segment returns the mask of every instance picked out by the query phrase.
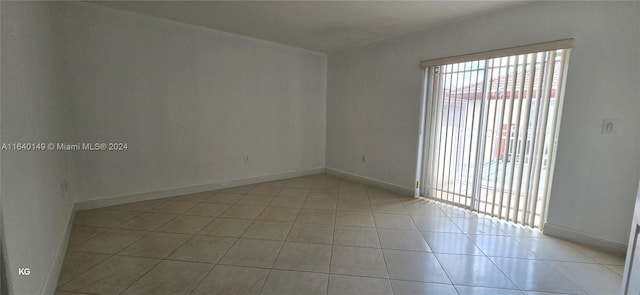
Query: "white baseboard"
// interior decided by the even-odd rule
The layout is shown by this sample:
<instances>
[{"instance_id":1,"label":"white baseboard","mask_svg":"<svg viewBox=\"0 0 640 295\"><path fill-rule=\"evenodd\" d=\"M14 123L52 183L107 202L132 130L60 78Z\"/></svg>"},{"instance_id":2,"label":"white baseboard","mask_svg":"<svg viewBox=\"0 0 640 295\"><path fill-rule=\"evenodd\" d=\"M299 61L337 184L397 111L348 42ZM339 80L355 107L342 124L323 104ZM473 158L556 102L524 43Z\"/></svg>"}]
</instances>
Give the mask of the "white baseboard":
<instances>
[{"instance_id":1,"label":"white baseboard","mask_svg":"<svg viewBox=\"0 0 640 295\"><path fill-rule=\"evenodd\" d=\"M107 197L91 200L76 202L75 206L75 210L82 210L98 208L123 204L132 202L148 200L201 192L220 189L278 180L296 177L311 175L325 172L325 168L317 168L307 170L284 173L239 179L221 181L207 184L174 188L154 191Z\"/></svg>"},{"instance_id":2,"label":"white baseboard","mask_svg":"<svg viewBox=\"0 0 640 295\"><path fill-rule=\"evenodd\" d=\"M66 229L64 234L58 246L54 260L49 270L45 279L43 287L40 294L46 295L50 294L54 294L57 287L58 281L59 276L63 265L68 243L69 238L70 236L76 209L74 205L71 211Z\"/></svg>"},{"instance_id":3,"label":"white baseboard","mask_svg":"<svg viewBox=\"0 0 640 295\"><path fill-rule=\"evenodd\" d=\"M593 236L586 233L569 228L549 223L545 223L543 233L546 235L562 239L592 247L592 248L613 254L623 257L625 254L627 249L627 245Z\"/></svg>"},{"instance_id":4,"label":"white baseboard","mask_svg":"<svg viewBox=\"0 0 640 295\"><path fill-rule=\"evenodd\" d=\"M407 196L413 196L415 191L411 188L408 188L379 180L366 177L347 172L332 168L326 168L326 173L344 178L350 180L358 182L371 186L389 191L399 194Z\"/></svg>"}]
</instances>

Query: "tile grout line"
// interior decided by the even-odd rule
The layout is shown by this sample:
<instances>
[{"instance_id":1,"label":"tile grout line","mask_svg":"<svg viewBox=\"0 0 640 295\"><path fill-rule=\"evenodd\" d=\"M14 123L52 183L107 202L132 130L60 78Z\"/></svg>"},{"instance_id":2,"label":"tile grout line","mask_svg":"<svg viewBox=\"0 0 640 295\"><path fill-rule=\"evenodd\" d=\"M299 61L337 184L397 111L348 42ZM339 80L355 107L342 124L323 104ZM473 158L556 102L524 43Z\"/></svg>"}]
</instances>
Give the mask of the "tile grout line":
<instances>
[{"instance_id":1,"label":"tile grout line","mask_svg":"<svg viewBox=\"0 0 640 295\"><path fill-rule=\"evenodd\" d=\"M124 229L122 228L115 227L133 219L141 216L146 213L155 213L169 215L169 214L177 216L161 225L156 228L156 230L168 223L178 217L183 215L177 214L157 212L153 212L154 209L172 201L172 199L167 200L167 201L142 211L138 211L139 214L115 224L108 229ZM132 242L126 245L120 250L117 252L112 254L106 259L100 263L91 268L92 269L96 267L101 264L108 259L112 258L114 256L135 257L139 258L142 256L131 256L118 254L130 246L148 236L155 231L154 229L148 233L144 235ZM142 274L139 278L135 280L124 289L120 293L124 292L139 280L150 271L159 265L164 259L160 259L159 261L146 272ZM146 231L148 230L132 229L126 229L124 230ZM120 211L127 211L125 210L117 210ZM157 259L156 257L151 259ZM147 257L141 257L144 258L149 258ZM84 272L88 272L89 270Z\"/></svg>"},{"instance_id":2,"label":"tile grout line","mask_svg":"<svg viewBox=\"0 0 640 295\"><path fill-rule=\"evenodd\" d=\"M275 257L273 261L265 279L261 286L259 291L258 294L261 294L265 285L266 285L273 269L273 267L278 259L282 250L283 249L288 238L293 228L293 223L290 229L280 247L278 251L278 253ZM277 194L276 195L276 196L285 188L289 181L289 179L287 179L287 183L281 187ZM294 221L294 225L299 215L301 210L299 210ZM305 196L305 201L307 197ZM304 205L304 200L303 203Z\"/></svg>"},{"instance_id":3,"label":"tile grout line","mask_svg":"<svg viewBox=\"0 0 640 295\"><path fill-rule=\"evenodd\" d=\"M114 211L133 212L137 214L117 223L103 228L107 228L105 231L79 243L79 244L74 247L75 248L108 232L113 229L121 229L114 226L119 225L138 217L152 209L160 206L166 202L163 203L157 205L146 211L135 211L115 210L111 210ZM110 259L118 253L134 243L149 235L152 232L150 232L127 244L121 249L115 253L95 253L98 254L105 254L109 256L95 265L85 270L83 274L86 273L100 265ZM56 286L56 289L63 287L81 276L82 274L80 274L70 279L61 286ZM65 259L68 252L73 250L67 248L65 252ZM100 210L110 210L108 209L97 209ZM134 230L137 231L144 231L142 230ZM92 251L87 253L93 253Z\"/></svg>"},{"instance_id":4,"label":"tile grout line","mask_svg":"<svg viewBox=\"0 0 640 295\"><path fill-rule=\"evenodd\" d=\"M205 225L182 244L174 249L170 254L166 256L163 261L169 260L167 258L172 255L199 234L208 226L214 222L218 217L218 216L210 218L214 218L210 222ZM192 294L207 276L216 268L218 264L216 262L202 277L192 288L189 292L189 294ZM228 207L228 208L221 212L219 216L223 215L227 211L232 208L233 204ZM181 216L191 216L189 215L185 215L188 211L194 208L195 206L184 212ZM231 247L221 256L220 260L225 255ZM216 192L209 198L207 200L215 196ZM198 204L205 204L204 200ZM235 240L234 243L235 245Z\"/></svg>"},{"instance_id":5,"label":"tile grout line","mask_svg":"<svg viewBox=\"0 0 640 295\"><path fill-rule=\"evenodd\" d=\"M592 262L567 261L557 260L547 260L540 258L536 252L531 250L515 237L520 237L534 239L539 239L533 235L532 237L515 235L515 232L504 229L498 228L504 235L492 233L485 234L481 233L476 233L466 230L461 230L462 234L480 249L481 255L470 255L473 256L481 256L488 259L512 285L522 292L528 290L521 290L503 270L498 266L494 260L496 258L520 259L540 261L549 267L560 273L558 269L549 263L552 262L599 265L617 276L620 276L605 264L598 259L570 243L567 245L572 249L594 261ZM87 253L106 254L106 257L95 265L86 270L85 273L104 263L115 256L128 257L144 257L142 256L132 256L119 254L127 248L154 233L164 233L161 228L181 217L186 216L193 216L186 213L191 209L201 204L212 203L205 200L195 201L187 200L183 202L192 202L197 204L183 212L178 214L166 212L153 212L151 211L171 201L181 201L175 197L169 197L168 200L162 203L153 204L145 210L138 211L136 210L129 210L102 208L95 208L99 210L117 211L134 213L119 222L104 226L85 225L79 224L76 226L82 226L98 228L104 228L104 231L79 242L73 247L76 248L106 233L115 229L137 231L148 232L128 244L115 253L102 253L86 251L81 250L77 251L67 248L67 252L78 252ZM216 216L205 216L213 219L195 233L187 233L190 237L188 238L174 249L166 256L144 273L136 280L124 289L121 293L127 290L151 271L157 268L159 264L166 260L190 262L210 264L213 266L193 288L192 293L199 287L207 276L218 266L220 262L237 243L248 230L252 226L258 221L259 213L256 218L250 219L251 223L224 253L218 261L219 262L214 264L195 261L187 261L176 259L167 259L172 255L190 241L203 232L205 228L214 222L227 212L231 208L237 205L244 205L253 206L250 204L237 204L243 199L251 193L250 192L239 193L242 197L231 204L225 204L230 206ZM535 258L529 258L502 256L489 256L487 252L478 246L477 242L469 237L472 235L476 236L478 235L492 237L505 237L526 249L533 254ZM337 215L339 212L370 213L373 217L374 213L400 215L408 216L411 220L414 226L417 226L414 215L407 210L407 204L401 200L401 203L407 214L388 211L373 212L372 199L370 195L370 189L364 184L370 211L368 212L338 210L337 204L335 209L331 210L326 210L334 213L332 241L331 244L331 253L329 263L329 268L328 279L331 275L331 268L333 253L335 242L335 232L337 221ZM145 214L146 213L154 213L172 215L176 215L171 219L166 221L152 230L134 229L123 228L118 227ZM275 263L280 256L286 242L291 233L292 225L280 248L272 266L268 268L269 272L261 287L261 292L266 283L272 270L281 270L275 267ZM438 207L444 213L444 217L451 220L456 228L461 229L460 225L453 220L473 220L468 215L460 216L450 212L446 213L442 208ZM300 215L306 201L310 199L309 195L314 188L315 183L319 180L318 175L315 175L314 182L308 190L301 208L296 208L298 211L292 224L295 224ZM384 228L379 228L377 223L374 218L374 226L381 247L372 249L381 249L388 277L387 280L390 283L389 271L379 234L379 230ZM258 206L263 207L263 211L270 206L273 201L282 190L286 188L291 179L287 179L287 182L278 191L266 206ZM580 290L586 293L585 289L561 273L560 274ZM340 199L339 193L341 190L341 178L338 178L338 197L334 200L338 203ZM431 252L442 269L444 270L440 261L433 249ZM281 269L287 271L317 273L323 274L322 272L291 270ZM63 286L77 279L81 275L77 275L69 279ZM456 285L453 285L448 273L444 271L451 284L457 291ZM251 238L245 238L249 240L267 240L269 239ZM423 231L418 230L427 245L429 245L424 238ZM349 275L344 275L346 276L370 278L366 276ZM397 249L401 251L420 252L427 252L425 251L417 251ZM400 281L423 282L417 281L400 279ZM304 242L310 244L327 245L319 243L310 243ZM224 236L204 235L224 238ZM371 227L353 226L360 228L369 228ZM328 281L327 283L327 295L329 291ZM172 234L186 234L176 232ZM348 247L359 247L357 246L345 246ZM493 222L490 226L494 228ZM251 185L255 189L256 185ZM275 209L281 207L271 207ZM366 249L372 247L362 247ZM393 292L392 285L390 290ZM341 198L347 200L350 198ZM313 225L318 223L309 223ZM399 230L393 228L390 230ZM457 254L462 255L469 256L464 254ZM458 286L466 286L462 284Z\"/></svg>"},{"instance_id":6,"label":"tile grout line","mask_svg":"<svg viewBox=\"0 0 640 295\"><path fill-rule=\"evenodd\" d=\"M213 270L219 266L221 261L236 244L240 238L249 227L246 228L240 236L240 237L235 238L234 236L235 240L232 244L218 260L213 266L203 277L198 283L194 285L193 289L189 292L189 294L193 294L207 277ZM208 226L214 222L218 219L226 212L236 204L239 200L231 204L229 204L229 208L226 209L217 216L208 224L199 231L198 234L201 232ZM243 195L245 196L249 194L248 193ZM254 187L255 189L255 185L251 185ZM222 237L225 238L227 237ZM171 255L167 256L168 257Z\"/></svg>"},{"instance_id":7,"label":"tile grout line","mask_svg":"<svg viewBox=\"0 0 640 295\"><path fill-rule=\"evenodd\" d=\"M440 260L437 256L435 252L433 252L433 248L429 244L424 237L423 238L425 242L429 247L433 256L438 264L438 265L445 275L450 284L459 295L461 293L460 292L455 286L453 283L449 274L444 268ZM415 227L418 228L418 232L420 232L418 227L412 215L410 213L409 216ZM442 211L442 210L438 205L438 210ZM407 209L403 202L402 206L403 205L405 207L405 211Z\"/></svg>"},{"instance_id":8,"label":"tile grout line","mask_svg":"<svg viewBox=\"0 0 640 295\"><path fill-rule=\"evenodd\" d=\"M474 234L467 232L465 232L454 220L454 224L460 228L465 236L480 250L483 255L473 255L476 256L483 256L489 260L500 272L504 277L516 287L518 291L523 292L532 290L522 290L495 262L493 258L494 256L490 256L481 248L477 245L478 244L469 237ZM511 235L502 235L488 234L485 236L492 236L490 237L498 236L507 237L517 244L523 247L533 254L537 258L530 259L526 258L512 257L507 257L495 256L495 257L499 258L518 259L524 259L529 260L540 261L544 263L556 271L579 289L584 292L584 290L575 283L546 262L546 261L542 259L533 251L515 239L513 239ZM455 218L470 220L469 217L448 217L452 219ZM456 209L460 210L461 208L452 207L452 209ZM466 255L464 254L452 254L455 255ZM486 287L489 288L496 288L494 287Z\"/></svg>"},{"instance_id":9,"label":"tile grout line","mask_svg":"<svg viewBox=\"0 0 640 295\"><path fill-rule=\"evenodd\" d=\"M387 282L392 295L395 294L391 281L391 277L389 273L389 270L388 265L386 261L386 258L380 237L377 225L377 223L375 223L375 217L373 214L373 209L371 206L371 204L368 190L366 190L367 196L369 203L370 206L372 210L372 216L374 216L374 225L376 225L375 229L377 238L380 245L380 251L382 255L383 261L385 265L385 269L387 276Z\"/></svg>"},{"instance_id":10,"label":"tile grout line","mask_svg":"<svg viewBox=\"0 0 640 295\"><path fill-rule=\"evenodd\" d=\"M124 292L136 282L145 275L153 269L157 267L162 261L163 260L160 260L156 263L139 277L130 284L123 289L119 294L121 294ZM142 236L138 239L128 244L118 251L112 255L109 259L114 256L117 256L118 254L137 242L150 235L154 231L149 231L146 235ZM146 213L150 213L151 211L152 210L165 204L171 201L168 201L163 203L149 209L139 214L134 217L121 222L116 224L116 225L120 225L135 218L139 217ZM171 219L171 220L175 219L175 217ZM160 226L160 227L164 225L164 224ZM167 223L169 222L168 220Z\"/></svg>"},{"instance_id":11,"label":"tile grout line","mask_svg":"<svg viewBox=\"0 0 640 295\"><path fill-rule=\"evenodd\" d=\"M336 224L337 216L337 209L339 200L340 192L340 184L341 180L338 176L337 181L338 181L337 186L336 210L336 212L334 215L334 222L333 227L332 240L330 252L329 265L327 280L327 284L326 293L324 293L328 295L329 291L329 287L331 276L331 270L333 258L334 251L335 237Z\"/></svg>"},{"instance_id":12,"label":"tile grout line","mask_svg":"<svg viewBox=\"0 0 640 295\"><path fill-rule=\"evenodd\" d=\"M119 294L123 294L125 292L139 281L146 275L152 271L152 270L157 268L163 261L179 248L192 238L195 235L193 235L188 239L187 239L173 250L173 251L163 258L159 259L159 261L152 267L144 273L122 290ZM146 237L155 232L162 227L175 219L180 216L184 216L184 212L185 213L197 205L196 204L178 215L165 223L157 227L156 229L145 236ZM127 248L133 244L130 244L114 255L116 255L123 251ZM196 203L200 204L203 202L198 202ZM159 205L153 208L161 206ZM138 255L133 257L139 257ZM148 211L153 210L152 208ZM164 214L169 214L168 212ZM138 241L142 239L141 237ZM214 193L212 196L216 194Z\"/></svg>"},{"instance_id":13,"label":"tile grout line","mask_svg":"<svg viewBox=\"0 0 640 295\"><path fill-rule=\"evenodd\" d=\"M591 294L585 290L582 286L567 276L554 266L545 261L543 261L543 262L561 275L574 285L585 294Z\"/></svg>"},{"instance_id":14,"label":"tile grout line","mask_svg":"<svg viewBox=\"0 0 640 295\"><path fill-rule=\"evenodd\" d=\"M181 213L176 214L167 212L152 212L152 210L169 202L174 201L180 201L175 199L177 198L175 196L167 201L156 205L138 214L120 222L115 225L116 226L126 222L126 221L131 220L142 215L146 213L153 213L171 215L175 215L175 217L159 226L155 229L150 231L148 234L141 237L138 240L134 241L130 244L126 245L123 249L118 252L114 254L110 254L107 259L113 256L138 257L142 256L125 255L119 254L121 252L132 244L136 243L138 241L154 232L159 232L158 230L164 226L177 218L181 216L191 216L189 215L185 215L188 211L198 205L195 205ZM158 264L164 260L171 260L166 258L169 256L180 248L188 241L204 230L205 227L212 223L221 216L228 210L235 205L237 205L237 201L233 203L228 208L215 218L210 223L206 225L195 234L191 234L191 237L181 244L168 255L164 258L162 258ZM199 201L194 201L192 202L200 204L205 203L210 203L205 200ZM334 212L334 230L335 228L335 219L336 217ZM137 281L137 280L127 287L127 289ZM139 231L145 231L147 230L132 229ZM145 272L138 280L143 277L146 273ZM286 185L281 188L282 191L286 186ZM249 193L243 195L243 197L248 195ZM300 210L295 218L300 214ZM252 225L256 220L254 218ZM240 237L235 240L237 241L239 239L242 237ZM333 210L327 210L330 211L335 211ZM305 201L307 198L305 196ZM124 209L120 211L125 211ZM184 234L183 232L179 234ZM333 241L331 245L333 246ZM229 248L225 254L228 252ZM154 266L152 269L156 267ZM209 200L210 198L206 199Z\"/></svg>"},{"instance_id":15,"label":"tile grout line","mask_svg":"<svg viewBox=\"0 0 640 295\"><path fill-rule=\"evenodd\" d=\"M483 255L482 256L490 262L502 275L505 278L519 291L522 293L522 291L518 285L489 257L485 252L485 251L480 248L469 236L471 234L468 232L464 232L466 231L454 221L454 224L459 227L465 237L472 243L473 243L474 247L478 248ZM470 220L468 217L464 217L465 219ZM436 259L440 260L436 256ZM459 208L457 209L461 209L463 208ZM448 213L447 216L449 216Z\"/></svg>"}]
</instances>

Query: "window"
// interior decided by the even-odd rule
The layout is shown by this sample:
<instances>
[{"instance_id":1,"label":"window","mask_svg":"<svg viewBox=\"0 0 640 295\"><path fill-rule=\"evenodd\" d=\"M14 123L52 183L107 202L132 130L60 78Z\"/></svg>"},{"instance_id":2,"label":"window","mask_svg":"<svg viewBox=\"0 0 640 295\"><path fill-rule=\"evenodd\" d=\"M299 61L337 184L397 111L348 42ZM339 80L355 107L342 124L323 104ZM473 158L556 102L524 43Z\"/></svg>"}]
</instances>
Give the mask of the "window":
<instances>
[{"instance_id":1,"label":"window","mask_svg":"<svg viewBox=\"0 0 640 295\"><path fill-rule=\"evenodd\" d=\"M423 62L425 69L421 134L416 185L416 195L427 197L489 215L533 227L543 226L551 178L561 112L563 88L572 40L559 41Z\"/></svg>"}]
</instances>

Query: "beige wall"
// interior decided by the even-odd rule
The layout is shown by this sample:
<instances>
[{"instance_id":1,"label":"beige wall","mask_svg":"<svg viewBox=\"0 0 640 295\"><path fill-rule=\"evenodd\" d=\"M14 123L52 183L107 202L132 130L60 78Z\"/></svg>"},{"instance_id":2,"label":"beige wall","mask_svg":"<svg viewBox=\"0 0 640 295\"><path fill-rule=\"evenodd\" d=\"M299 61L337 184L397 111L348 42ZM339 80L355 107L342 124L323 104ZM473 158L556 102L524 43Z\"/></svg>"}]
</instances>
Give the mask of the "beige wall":
<instances>
[{"instance_id":1,"label":"beige wall","mask_svg":"<svg viewBox=\"0 0 640 295\"><path fill-rule=\"evenodd\" d=\"M68 85L63 76L62 56L49 3L35 2L11 2L1 1L1 7L1 97L2 101L1 118L1 143L30 143L66 141L70 135ZM68 154L61 151L2 151L1 197L3 225L2 242L7 260L7 271L14 294L39 294L46 286L47 281L55 283L56 273L53 269L64 244L64 239L71 212L73 199L61 191L60 183L67 179L71 179L73 174L68 168ZM32 273L28 276L18 276L18 268L30 268Z\"/></svg>"},{"instance_id":2,"label":"beige wall","mask_svg":"<svg viewBox=\"0 0 640 295\"><path fill-rule=\"evenodd\" d=\"M69 2L2 2L2 142L121 142L129 144L127 152L2 152L2 196L3 228L12 286L15 294L49 293L54 289L73 202L77 202L206 185L220 182L307 171L325 166L326 55L319 53L85 3ZM65 178L69 184L69 192L63 199L60 184ZM31 276L18 276L18 267L30 267ZM250 157L249 163L244 162L244 154Z\"/></svg>"},{"instance_id":3,"label":"beige wall","mask_svg":"<svg viewBox=\"0 0 640 295\"><path fill-rule=\"evenodd\" d=\"M127 142L130 149L124 153L75 153L74 167L80 175L73 189L79 200L88 200L201 185L219 182L322 168L325 164L325 102L326 55L310 51L119 10L80 3L56 5L64 36L68 72L73 83L71 90L76 124L74 139L83 142ZM249 163L244 162L245 153L250 159Z\"/></svg>"}]
</instances>

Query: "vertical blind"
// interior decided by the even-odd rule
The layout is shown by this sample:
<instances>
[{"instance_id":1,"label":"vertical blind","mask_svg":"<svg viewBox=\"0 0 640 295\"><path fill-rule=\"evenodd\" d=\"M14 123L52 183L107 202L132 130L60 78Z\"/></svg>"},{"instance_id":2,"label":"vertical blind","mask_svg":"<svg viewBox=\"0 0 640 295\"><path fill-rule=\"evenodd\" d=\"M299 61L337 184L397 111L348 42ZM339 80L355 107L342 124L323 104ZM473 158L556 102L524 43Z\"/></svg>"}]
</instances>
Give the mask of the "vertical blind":
<instances>
[{"instance_id":1,"label":"vertical blind","mask_svg":"<svg viewBox=\"0 0 640 295\"><path fill-rule=\"evenodd\" d=\"M517 223L542 228L550 185L562 105L563 88L572 39L555 42L424 62L425 74L423 89L423 111L416 186L417 194Z\"/></svg>"}]
</instances>

